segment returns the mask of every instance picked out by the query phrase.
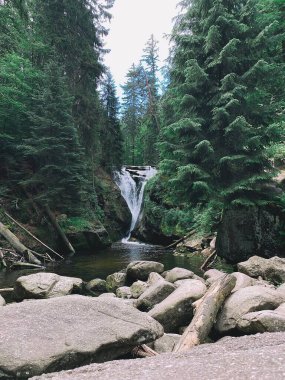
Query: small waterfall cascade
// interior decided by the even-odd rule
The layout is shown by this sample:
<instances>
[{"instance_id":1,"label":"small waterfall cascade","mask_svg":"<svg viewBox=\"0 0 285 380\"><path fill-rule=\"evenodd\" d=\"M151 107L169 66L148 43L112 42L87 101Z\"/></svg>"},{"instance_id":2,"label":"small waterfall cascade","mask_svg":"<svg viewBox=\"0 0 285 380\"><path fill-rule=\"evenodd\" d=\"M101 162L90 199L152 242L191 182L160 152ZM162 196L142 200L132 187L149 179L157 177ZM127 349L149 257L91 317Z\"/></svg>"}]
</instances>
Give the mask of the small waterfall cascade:
<instances>
[{"instance_id":1,"label":"small waterfall cascade","mask_svg":"<svg viewBox=\"0 0 285 380\"><path fill-rule=\"evenodd\" d=\"M155 168L148 166L145 167L141 166L127 166L122 168L120 172L115 172L114 176L115 182L120 189L121 193L127 204L131 213L132 217L131 225L127 237L122 242L126 242L130 239L131 233L135 227L139 218L143 201L144 191L145 186L148 180L154 176L157 172Z\"/></svg>"}]
</instances>

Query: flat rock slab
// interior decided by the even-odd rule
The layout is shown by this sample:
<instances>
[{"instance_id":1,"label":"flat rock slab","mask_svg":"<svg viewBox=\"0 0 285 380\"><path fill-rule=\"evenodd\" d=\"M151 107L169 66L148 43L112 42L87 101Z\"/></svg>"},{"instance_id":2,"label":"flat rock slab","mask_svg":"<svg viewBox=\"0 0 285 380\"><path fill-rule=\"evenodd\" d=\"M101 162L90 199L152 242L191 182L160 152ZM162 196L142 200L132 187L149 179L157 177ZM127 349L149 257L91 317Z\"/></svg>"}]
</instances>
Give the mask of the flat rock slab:
<instances>
[{"instance_id":1,"label":"flat rock slab","mask_svg":"<svg viewBox=\"0 0 285 380\"><path fill-rule=\"evenodd\" d=\"M0 308L0 379L6 379L27 378L49 372L72 368L93 362L101 362L114 359L128 352L135 346L153 341L163 335L163 329L160 324L144 313L140 312L134 308L114 299L101 299L74 295L61 297L44 300L34 300L10 305Z\"/></svg>"},{"instance_id":2,"label":"flat rock slab","mask_svg":"<svg viewBox=\"0 0 285 380\"><path fill-rule=\"evenodd\" d=\"M224 338L220 342L213 344L206 344L193 348L187 352L174 354L165 354L149 359L123 360L100 364L95 364L70 371L52 374L34 378L31 380L108 380L112 379L137 380L167 380L171 379L188 380L207 380L211 379L228 380L247 380L252 379L273 380L283 380L285 377L285 363L284 359L285 345L285 333L267 333L237 338Z\"/></svg>"}]
</instances>

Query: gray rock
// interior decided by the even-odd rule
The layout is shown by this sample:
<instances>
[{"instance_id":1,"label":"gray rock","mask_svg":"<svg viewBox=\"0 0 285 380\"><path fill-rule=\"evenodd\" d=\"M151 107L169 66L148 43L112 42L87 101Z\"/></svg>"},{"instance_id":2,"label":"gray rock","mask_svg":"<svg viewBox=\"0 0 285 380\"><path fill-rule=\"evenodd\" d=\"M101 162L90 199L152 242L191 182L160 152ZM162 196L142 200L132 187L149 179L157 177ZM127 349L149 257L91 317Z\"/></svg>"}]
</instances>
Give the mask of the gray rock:
<instances>
[{"instance_id":1,"label":"gray rock","mask_svg":"<svg viewBox=\"0 0 285 380\"><path fill-rule=\"evenodd\" d=\"M97 278L90 281L86 284L86 289L91 292L98 296L99 295L104 293L107 291L106 286L106 281L102 279Z\"/></svg>"},{"instance_id":2,"label":"gray rock","mask_svg":"<svg viewBox=\"0 0 285 380\"><path fill-rule=\"evenodd\" d=\"M205 285L201 281L188 279L190 280L182 280L183 282L178 288L160 303L154 306L153 310L150 310L148 314L161 323L164 328L164 332L177 332L180 327L189 324L193 316L192 303L197 300L201 298L205 293L207 289Z\"/></svg>"},{"instance_id":3,"label":"gray rock","mask_svg":"<svg viewBox=\"0 0 285 380\"><path fill-rule=\"evenodd\" d=\"M279 294L285 298L285 284L283 284L279 286L276 290Z\"/></svg>"},{"instance_id":4,"label":"gray rock","mask_svg":"<svg viewBox=\"0 0 285 380\"><path fill-rule=\"evenodd\" d=\"M152 348L152 349L158 353L163 353L172 352L175 346L179 341L181 337L181 335L175 334L164 334L163 336L152 343L148 345Z\"/></svg>"},{"instance_id":5,"label":"gray rock","mask_svg":"<svg viewBox=\"0 0 285 380\"><path fill-rule=\"evenodd\" d=\"M140 280L144 281L148 279L148 277L151 272L162 273L164 270L164 265L158 262L148 261L134 261L129 264L127 268L127 277L133 280Z\"/></svg>"},{"instance_id":6,"label":"gray rock","mask_svg":"<svg viewBox=\"0 0 285 380\"><path fill-rule=\"evenodd\" d=\"M215 327L219 332L224 333L236 328L238 323L238 320L246 314L250 312L262 310L271 310L276 308L285 301L285 299L275 290L267 287L255 285L247 288L243 288L234 293L226 300L222 309L218 316Z\"/></svg>"},{"instance_id":7,"label":"gray rock","mask_svg":"<svg viewBox=\"0 0 285 380\"><path fill-rule=\"evenodd\" d=\"M121 360L100 364L94 364L68 371L46 375L31 380L108 380L113 379L136 380L167 380L171 379L184 380L207 380L211 379L226 380L258 380L284 380L285 366L284 356L285 348L285 333L266 333L255 335L239 337L240 338L228 337L213 344L205 344L195 347L188 351L180 353L169 353L142 360Z\"/></svg>"},{"instance_id":8,"label":"gray rock","mask_svg":"<svg viewBox=\"0 0 285 380\"><path fill-rule=\"evenodd\" d=\"M172 284L166 281L162 278L162 279L157 281L152 285L149 286L142 295L138 298L137 303L137 309L145 311L150 310L153 306L159 303L167 297L175 290L175 286Z\"/></svg>"},{"instance_id":9,"label":"gray rock","mask_svg":"<svg viewBox=\"0 0 285 380\"><path fill-rule=\"evenodd\" d=\"M125 287L121 287L117 289L116 293L117 297L125 299L130 299L132 297L130 287L124 286Z\"/></svg>"},{"instance_id":10,"label":"gray rock","mask_svg":"<svg viewBox=\"0 0 285 380\"><path fill-rule=\"evenodd\" d=\"M247 287L252 286L256 284L256 280L242 273L238 272L235 272L231 274L236 278L236 284L232 292L233 293L240 289Z\"/></svg>"},{"instance_id":11,"label":"gray rock","mask_svg":"<svg viewBox=\"0 0 285 380\"><path fill-rule=\"evenodd\" d=\"M109 292L116 292L116 290L120 287L125 286L126 282L126 273L121 272L117 272L107 276L106 281L106 287Z\"/></svg>"},{"instance_id":12,"label":"gray rock","mask_svg":"<svg viewBox=\"0 0 285 380\"><path fill-rule=\"evenodd\" d=\"M6 304L5 300L0 294L0 306L5 306Z\"/></svg>"},{"instance_id":13,"label":"gray rock","mask_svg":"<svg viewBox=\"0 0 285 380\"><path fill-rule=\"evenodd\" d=\"M104 293L100 295L99 294L98 298L117 298L115 294L113 293Z\"/></svg>"},{"instance_id":14,"label":"gray rock","mask_svg":"<svg viewBox=\"0 0 285 380\"><path fill-rule=\"evenodd\" d=\"M147 282L147 286L153 285L154 284L159 281L164 280L164 279L160 274L153 272L151 274L150 272Z\"/></svg>"},{"instance_id":15,"label":"gray rock","mask_svg":"<svg viewBox=\"0 0 285 380\"><path fill-rule=\"evenodd\" d=\"M285 259L276 256L269 259L265 259L261 257L257 256L253 256L245 262L238 263L238 269L239 271L248 275L252 277L256 277L260 276L266 280L270 281L274 283L279 284L285 282Z\"/></svg>"},{"instance_id":16,"label":"gray rock","mask_svg":"<svg viewBox=\"0 0 285 380\"><path fill-rule=\"evenodd\" d=\"M1 379L19 378L24 379L47 372L71 368L93 362L100 362L113 359L128 352L135 346L155 340L163 335L163 329L160 324L147 315L115 299L103 299L74 295L44 300L36 300L9 305L0 309L1 322L0 327L0 369Z\"/></svg>"},{"instance_id":17,"label":"gray rock","mask_svg":"<svg viewBox=\"0 0 285 380\"><path fill-rule=\"evenodd\" d=\"M204 277L207 285L210 285L218 279L223 276L224 276L225 273L220 271L216 269L210 269L204 273Z\"/></svg>"},{"instance_id":18,"label":"gray rock","mask_svg":"<svg viewBox=\"0 0 285 380\"><path fill-rule=\"evenodd\" d=\"M237 263L248 259L255 253L263 257L272 257L280 252L280 246L278 238L280 227L280 221L279 217L268 212L262 207L253 206L251 207L243 206L236 207L232 206L224 210L223 217L218 229L216 244L216 249L219 256L225 258L228 262Z\"/></svg>"},{"instance_id":19,"label":"gray rock","mask_svg":"<svg viewBox=\"0 0 285 380\"><path fill-rule=\"evenodd\" d=\"M146 283L139 280L132 284L130 288L131 294L132 297L136 299L140 297L146 289L148 285Z\"/></svg>"},{"instance_id":20,"label":"gray rock","mask_svg":"<svg viewBox=\"0 0 285 380\"><path fill-rule=\"evenodd\" d=\"M237 328L241 331L248 334L262 333L267 332L278 332L285 331L285 303L282 303L277 309L273 310L265 310L254 312L248 313L241 317L238 321Z\"/></svg>"},{"instance_id":21,"label":"gray rock","mask_svg":"<svg viewBox=\"0 0 285 380\"><path fill-rule=\"evenodd\" d=\"M194 274L193 272L183 268L176 267L167 272L165 279L167 281L173 283L179 280L185 279L189 279L193 278Z\"/></svg>"},{"instance_id":22,"label":"gray rock","mask_svg":"<svg viewBox=\"0 0 285 380\"><path fill-rule=\"evenodd\" d=\"M81 292L83 284L82 280L78 278L60 276L53 273L49 273L41 272L37 273L20 277L16 280L14 287L14 291L15 295L18 300L29 299L35 298L36 299L50 298L69 295L69 294L77 292Z\"/></svg>"}]
</instances>

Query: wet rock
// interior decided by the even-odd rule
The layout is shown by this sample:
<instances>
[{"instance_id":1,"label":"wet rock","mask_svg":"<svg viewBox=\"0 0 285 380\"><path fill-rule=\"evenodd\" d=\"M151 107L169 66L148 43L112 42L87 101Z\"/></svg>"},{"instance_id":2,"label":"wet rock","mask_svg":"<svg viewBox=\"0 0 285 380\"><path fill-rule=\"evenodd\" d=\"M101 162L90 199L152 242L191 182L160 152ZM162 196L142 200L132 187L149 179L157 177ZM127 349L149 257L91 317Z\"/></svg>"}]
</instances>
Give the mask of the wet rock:
<instances>
[{"instance_id":1,"label":"wet rock","mask_svg":"<svg viewBox=\"0 0 285 380\"><path fill-rule=\"evenodd\" d=\"M166 277L165 275L165 280L169 282L173 283L179 280L185 279L189 279L193 278L194 274L193 272L183 268L176 267L167 272Z\"/></svg>"},{"instance_id":2,"label":"wet rock","mask_svg":"<svg viewBox=\"0 0 285 380\"><path fill-rule=\"evenodd\" d=\"M1 308L0 341L0 369L1 379L14 379L18 378L25 379L48 372L72 368L92 362L100 362L114 359L130 351L135 346L155 340L164 334L160 324L147 315L115 299L103 299L73 295L44 300L34 300L17 304L12 304Z\"/></svg>"},{"instance_id":3,"label":"wet rock","mask_svg":"<svg viewBox=\"0 0 285 380\"><path fill-rule=\"evenodd\" d=\"M0 307L3 306L7 305L6 304L5 300L0 294Z\"/></svg>"},{"instance_id":4,"label":"wet rock","mask_svg":"<svg viewBox=\"0 0 285 380\"><path fill-rule=\"evenodd\" d=\"M282 303L277 309L273 310L264 310L245 314L243 317L238 320L237 328L241 331L247 334L252 334L268 332L276 332L285 331L285 303Z\"/></svg>"},{"instance_id":5,"label":"wet rock","mask_svg":"<svg viewBox=\"0 0 285 380\"><path fill-rule=\"evenodd\" d=\"M130 288L131 294L132 297L136 299L140 297L146 289L148 285L144 282L139 280L132 284Z\"/></svg>"},{"instance_id":6,"label":"wet rock","mask_svg":"<svg viewBox=\"0 0 285 380\"><path fill-rule=\"evenodd\" d=\"M95 295L97 296L106 292L107 291L106 286L106 281L102 279L97 278L90 281L86 284L86 289L91 292Z\"/></svg>"},{"instance_id":7,"label":"wet rock","mask_svg":"<svg viewBox=\"0 0 285 380\"><path fill-rule=\"evenodd\" d=\"M132 296L131 292L130 287L124 286L125 287L121 287L117 289L116 293L117 297L125 299L128 299L132 297Z\"/></svg>"},{"instance_id":8,"label":"wet rock","mask_svg":"<svg viewBox=\"0 0 285 380\"><path fill-rule=\"evenodd\" d=\"M274 289L262 286L256 285L240 289L232 294L225 302L221 311L218 315L215 327L221 334L234 329L237 328L238 320L246 314L252 312L262 310L271 310L276 308L285 301L285 299Z\"/></svg>"},{"instance_id":9,"label":"wet rock","mask_svg":"<svg viewBox=\"0 0 285 380\"><path fill-rule=\"evenodd\" d=\"M161 323L164 328L164 332L177 332L180 327L189 324L193 316L192 303L197 300L201 298L205 293L207 289L205 285L201 282L197 280L189 280L182 280L182 284L173 292L159 304L155 305L153 309L149 311L149 315Z\"/></svg>"},{"instance_id":10,"label":"wet rock","mask_svg":"<svg viewBox=\"0 0 285 380\"><path fill-rule=\"evenodd\" d=\"M148 345L152 348L152 349L158 353L163 353L172 352L175 346L179 341L181 337L181 335L175 334L164 334L163 336L152 343Z\"/></svg>"},{"instance_id":11,"label":"wet rock","mask_svg":"<svg viewBox=\"0 0 285 380\"><path fill-rule=\"evenodd\" d=\"M82 280L78 278L60 276L53 273L49 273L42 272L20 277L16 281L14 287L14 291L15 295L18 300L29 299L33 298L38 299L49 298L70 295L68 294L81 292L83 284Z\"/></svg>"},{"instance_id":12,"label":"wet rock","mask_svg":"<svg viewBox=\"0 0 285 380\"><path fill-rule=\"evenodd\" d=\"M267 259L257 256L253 256L245 262L238 263L238 269L239 271L248 275L252 277L256 277L260 276L266 280L270 281L274 283L279 284L285 282L285 259L276 256L269 259Z\"/></svg>"},{"instance_id":13,"label":"wet rock","mask_svg":"<svg viewBox=\"0 0 285 380\"><path fill-rule=\"evenodd\" d=\"M148 261L134 261L129 264L127 268L127 275L129 279L135 280L139 280L143 281L147 280L150 273L154 272L158 273L162 273L164 270L164 265L158 262Z\"/></svg>"},{"instance_id":14,"label":"wet rock","mask_svg":"<svg viewBox=\"0 0 285 380\"><path fill-rule=\"evenodd\" d=\"M107 276L106 281L106 287L109 292L116 292L116 290L120 287L125 286L127 277L126 273L121 272L117 272Z\"/></svg>"},{"instance_id":15,"label":"wet rock","mask_svg":"<svg viewBox=\"0 0 285 380\"><path fill-rule=\"evenodd\" d=\"M159 303L167 297L175 290L175 286L172 284L166 281L161 277L161 280L156 281L156 282L148 287L142 295L138 298L137 303L137 309L145 311L150 310L153 306Z\"/></svg>"}]
</instances>

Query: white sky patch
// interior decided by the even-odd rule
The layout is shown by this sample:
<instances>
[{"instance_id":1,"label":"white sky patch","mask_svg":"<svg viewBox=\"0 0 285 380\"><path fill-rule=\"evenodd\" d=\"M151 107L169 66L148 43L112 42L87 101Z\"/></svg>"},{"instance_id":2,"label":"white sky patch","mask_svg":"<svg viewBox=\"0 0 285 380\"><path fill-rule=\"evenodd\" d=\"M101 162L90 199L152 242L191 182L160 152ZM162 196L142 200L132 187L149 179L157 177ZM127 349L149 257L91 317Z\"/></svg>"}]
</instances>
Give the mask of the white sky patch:
<instances>
[{"instance_id":1,"label":"white sky patch","mask_svg":"<svg viewBox=\"0 0 285 380\"><path fill-rule=\"evenodd\" d=\"M168 57L169 49L169 41L163 37L166 34L170 34L172 29L173 24L172 20L178 13L176 6L180 0L115 0L114 6L111 10L113 17L110 24L110 31L105 40L105 48L112 51L105 56L105 64L109 67L117 85L118 95L121 96L120 85L124 84L127 72L133 63L137 64L142 56L144 47L151 34L159 41L160 59L160 66L163 66L163 61Z\"/></svg>"}]
</instances>

